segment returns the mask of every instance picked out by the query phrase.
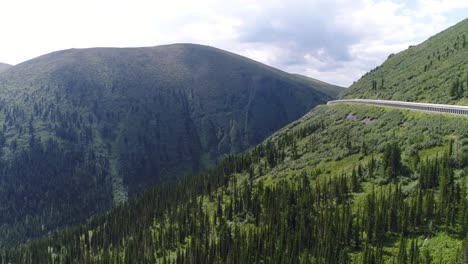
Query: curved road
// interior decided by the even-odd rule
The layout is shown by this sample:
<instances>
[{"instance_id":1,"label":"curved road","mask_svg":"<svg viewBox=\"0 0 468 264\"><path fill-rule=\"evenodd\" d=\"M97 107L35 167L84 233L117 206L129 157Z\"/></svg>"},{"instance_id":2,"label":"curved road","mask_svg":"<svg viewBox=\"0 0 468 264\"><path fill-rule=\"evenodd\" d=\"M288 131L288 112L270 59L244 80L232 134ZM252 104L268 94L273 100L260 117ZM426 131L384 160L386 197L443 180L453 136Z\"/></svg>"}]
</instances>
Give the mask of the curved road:
<instances>
[{"instance_id":1,"label":"curved road","mask_svg":"<svg viewBox=\"0 0 468 264\"><path fill-rule=\"evenodd\" d=\"M360 99L345 99L341 100L328 101L327 105L340 104L360 104L393 107L414 110L424 111L431 112L452 114L463 115L468 115L468 106L461 106L441 104L418 103L410 102L398 101L382 100Z\"/></svg>"}]
</instances>

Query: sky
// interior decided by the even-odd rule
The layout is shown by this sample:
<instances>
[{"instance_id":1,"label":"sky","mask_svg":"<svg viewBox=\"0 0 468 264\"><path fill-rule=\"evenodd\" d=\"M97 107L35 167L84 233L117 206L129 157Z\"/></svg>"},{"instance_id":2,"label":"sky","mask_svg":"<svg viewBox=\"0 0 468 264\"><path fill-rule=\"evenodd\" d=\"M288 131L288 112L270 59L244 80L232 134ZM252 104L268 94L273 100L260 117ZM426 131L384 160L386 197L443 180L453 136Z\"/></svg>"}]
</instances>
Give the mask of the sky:
<instances>
[{"instance_id":1,"label":"sky","mask_svg":"<svg viewBox=\"0 0 468 264\"><path fill-rule=\"evenodd\" d=\"M194 1L170 0L82 0L78 1L64 0L0 0L0 62L16 64L53 51L72 48L105 47L140 47L176 43L196 43L212 46L233 52L292 73L297 73L342 86L348 86L369 70L381 64L390 54L404 50L410 45L418 44L438 32L466 18L468 13L468 0L416 0L412 1L392 0L246 0L227 1L201 0Z\"/></svg>"}]
</instances>

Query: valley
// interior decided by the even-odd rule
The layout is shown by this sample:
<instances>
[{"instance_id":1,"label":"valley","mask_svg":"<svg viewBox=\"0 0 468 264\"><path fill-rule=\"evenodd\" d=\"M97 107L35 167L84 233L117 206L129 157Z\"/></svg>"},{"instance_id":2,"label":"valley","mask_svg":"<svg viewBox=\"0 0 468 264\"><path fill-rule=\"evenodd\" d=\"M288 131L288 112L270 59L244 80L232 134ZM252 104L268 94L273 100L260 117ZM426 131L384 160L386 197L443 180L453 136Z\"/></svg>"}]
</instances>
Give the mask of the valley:
<instances>
[{"instance_id":1,"label":"valley","mask_svg":"<svg viewBox=\"0 0 468 264\"><path fill-rule=\"evenodd\" d=\"M144 262L192 263L197 262L239 262L306 263L312 262L341 263L399 262L405 260L456 263L465 245L463 239L468 215L467 178L464 169L468 155L466 144L468 125L466 117L453 116L361 105L319 106L299 120L283 128L260 145L245 153L227 157L218 166L199 175L150 189L138 198L85 226L59 233L7 254L3 257L12 260L22 259L27 263L42 252L51 252L42 256L47 259L60 259L76 262L98 262L125 263L127 258Z\"/></svg>"}]
</instances>

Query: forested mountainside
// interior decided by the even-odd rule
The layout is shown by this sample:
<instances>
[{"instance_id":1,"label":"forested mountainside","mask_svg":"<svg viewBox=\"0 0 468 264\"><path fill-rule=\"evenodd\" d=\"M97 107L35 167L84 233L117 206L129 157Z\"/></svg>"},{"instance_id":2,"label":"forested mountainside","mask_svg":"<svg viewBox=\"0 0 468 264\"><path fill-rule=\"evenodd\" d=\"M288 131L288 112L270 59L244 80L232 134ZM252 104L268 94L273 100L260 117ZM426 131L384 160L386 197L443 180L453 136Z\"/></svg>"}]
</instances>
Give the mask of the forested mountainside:
<instances>
[{"instance_id":1,"label":"forested mountainside","mask_svg":"<svg viewBox=\"0 0 468 264\"><path fill-rule=\"evenodd\" d=\"M406 50L396 54L391 54L383 64L368 72L341 94L341 98L362 98L428 102L432 103L443 103L468 105L468 19L466 19L434 36L419 45L411 46Z\"/></svg>"},{"instance_id":2,"label":"forested mountainside","mask_svg":"<svg viewBox=\"0 0 468 264\"><path fill-rule=\"evenodd\" d=\"M128 196L138 193L146 187L211 165L223 154L242 151L260 142L275 131L301 116L317 104L321 104L335 97L339 89L323 83L305 82L292 75L228 52L205 46L185 44L145 48L109 48L75 49L54 52L14 66L0 75L0 247L42 235L64 225L84 222L91 217L127 200Z\"/></svg>"},{"instance_id":3,"label":"forested mountainside","mask_svg":"<svg viewBox=\"0 0 468 264\"><path fill-rule=\"evenodd\" d=\"M11 66L11 65L3 63L0 62L0 72L1 72L13 66Z\"/></svg>"},{"instance_id":4,"label":"forested mountainside","mask_svg":"<svg viewBox=\"0 0 468 264\"><path fill-rule=\"evenodd\" d=\"M468 252L468 173L468 118L464 117L369 106L334 105L330 106L319 106L299 120L290 124L254 148L242 154L229 155L215 167L196 176L190 176L152 188L103 216L88 223L12 249L1 254L1 263L466 263Z\"/></svg>"}]
</instances>

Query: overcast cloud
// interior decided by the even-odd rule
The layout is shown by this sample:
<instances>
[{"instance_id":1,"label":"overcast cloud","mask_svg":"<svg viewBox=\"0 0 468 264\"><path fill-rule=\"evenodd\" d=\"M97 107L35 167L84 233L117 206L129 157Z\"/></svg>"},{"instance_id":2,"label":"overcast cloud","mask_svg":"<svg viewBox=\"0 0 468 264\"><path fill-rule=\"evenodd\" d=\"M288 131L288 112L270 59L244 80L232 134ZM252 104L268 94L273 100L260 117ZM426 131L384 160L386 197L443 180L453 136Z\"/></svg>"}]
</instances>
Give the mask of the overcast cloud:
<instances>
[{"instance_id":1,"label":"overcast cloud","mask_svg":"<svg viewBox=\"0 0 468 264\"><path fill-rule=\"evenodd\" d=\"M176 0L166 1L144 0L84 0L78 1L56 0L29 1L23 0L8 1L0 0L0 61L15 64L55 50L103 46L122 47L152 46L173 43L188 42L209 45L234 52L287 71L302 74L325 81L345 86L349 85L363 74L383 62L389 54L404 50L410 45L420 43L432 35L464 19L468 13L468 0L420 0L412 1L390 0L303 0L215 1L209 0L187 1Z\"/></svg>"}]
</instances>

